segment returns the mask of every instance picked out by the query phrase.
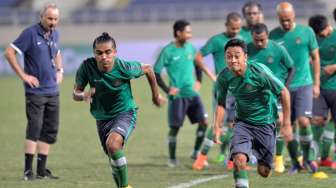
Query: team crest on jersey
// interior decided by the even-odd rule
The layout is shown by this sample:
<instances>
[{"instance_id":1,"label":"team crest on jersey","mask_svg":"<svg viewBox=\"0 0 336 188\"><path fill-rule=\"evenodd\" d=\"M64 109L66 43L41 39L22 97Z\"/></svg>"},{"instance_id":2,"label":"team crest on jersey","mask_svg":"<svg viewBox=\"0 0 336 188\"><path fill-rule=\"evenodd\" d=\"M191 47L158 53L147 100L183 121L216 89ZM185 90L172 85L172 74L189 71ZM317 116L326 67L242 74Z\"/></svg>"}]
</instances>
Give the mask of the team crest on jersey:
<instances>
[{"instance_id":1,"label":"team crest on jersey","mask_svg":"<svg viewBox=\"0 0 336 188\"><path fill-rule=\"evenodd\" d=\"M274 61L273 57L272 56L268 56L267 59L268 64L269 63L273 63Z\"/></svg>"},{"instance_id":2,"label":"team crest on jersey","mask_svg":"<svg viewBox=\"0 0 336 188\"><path fill-rule=\"evenodd\" d=\"M116 79L112 81L112 85L115 87L117 87L121 85L122 83L122 81L118 79Z\"/></svg>"},{"instance_id":3,"label":"team crest on jersey","mask_svg":"<svg viewBox=\"0 0 336 188\"><path fill-rule=\"evenodd\" d=\"M329 52L335 52L335 47L334 46L330 46L329 48Z\"/></svg>"},{"instance_id":4,"label":"team crest on jersey","mask_svg":"<svg viewBox=\"0 0 336 188\"><path fill-rule=\"evenodd\" d=\"M246 84L245 87L245 89L250 90L252 89L252 85L248 84Z\"/></svg>"},{"instance_id":5,"label":"team crest on jersey","mask_svg":"<svg viewBox=\"0 0 336 188\"><path fill-rule=\"evenodd\" d=\"M301 44L301 42L302 42L300 37L297 37L295 41L296 44Z\"/></svg>"}]
</instances>

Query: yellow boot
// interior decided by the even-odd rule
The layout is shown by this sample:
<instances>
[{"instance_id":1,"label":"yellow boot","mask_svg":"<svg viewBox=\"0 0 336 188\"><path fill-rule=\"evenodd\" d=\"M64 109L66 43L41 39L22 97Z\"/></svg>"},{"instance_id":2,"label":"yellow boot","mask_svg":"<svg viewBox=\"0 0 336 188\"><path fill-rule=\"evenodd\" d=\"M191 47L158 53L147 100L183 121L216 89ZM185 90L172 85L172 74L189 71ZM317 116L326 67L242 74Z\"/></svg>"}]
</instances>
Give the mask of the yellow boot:
<instances>
[{"instance_id":1,"label":"yellow boot","mask_svg":"<svg viewBox=\"0 0 336 188\"><path fill-rule=\"evenodd\" d=\"M275 157L275 169L274 169L276 173L283 173L285 170L285 168L283 160L283 156L279 155Z\"/></svg>"}]
</instances>

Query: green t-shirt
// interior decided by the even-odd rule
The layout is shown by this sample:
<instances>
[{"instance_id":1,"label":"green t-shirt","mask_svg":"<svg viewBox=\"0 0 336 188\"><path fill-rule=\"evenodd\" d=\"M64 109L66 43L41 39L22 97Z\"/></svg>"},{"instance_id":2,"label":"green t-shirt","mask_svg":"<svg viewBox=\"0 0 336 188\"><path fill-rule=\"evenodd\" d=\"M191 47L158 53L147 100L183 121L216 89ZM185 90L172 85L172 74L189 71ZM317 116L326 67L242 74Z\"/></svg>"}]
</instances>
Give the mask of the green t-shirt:
<instances>
[{"instance_id":1,"label":"green t-shirt","mask_svg":"<svg viewBox=\"0 0 336 188\"><path fill-rule=\"evenodd\" d=\"M288 75L288 69L293 67L293 61L285 48L279 45L275 42L271 40L268 40L268 43L266 48L260 49L256 48L253 42L249 43L248 46L248 57L250 61L255 62L259 62L265 64L279 80L284 84L286 80Z\"/></svg>"},{"instance_id":2,"label":"green t-shirt","mask_svg":"<svg viewBox=\"0 0 336 188\"><path fill-rule=\"evenodd\" d=\"M225 62L225 57L224 48L227 42L232 39L232 38L224 34L226 33L222 33L215 35L209 39L206 43L200 50L200 51L203 56L208 56L206 55L212 54L213 58L214 65L215 69L215 73L217 74L227 66ZM237 38L241 38L238 36L237 36L233 38Z\"/></svg>"},{"instance_id":3,"label":"green t-shirt","mask_svg":"<svg viewBox=\"0 0 336 188\"><path fill-rule=\"evenodd\" d=\"M88 58L82 63L77 71L75 81L77 86L85 88L86 85L89 84L91 88L95 88L95 93L90 107L90 111L94 118L98 120L108 120L113 118L121 112L138 109L132 96L130 80L138 77L142 76L144 73L139 62L133 61L125 61L119 58L115 58L115 62L113 67L110 72L103 73L98 69L97 64L95 58Z\"/></svg>"},{"instance_id":4,"label":"green t-shirt","mask_svg":"<svg viewBox=\"0 0 336 188\"><path fill-rule=\"evenodd\" d=\"M245 74L244 76L236 76L233 72L226 68L219 74L216 85L218 98L217 99L218 104L224 105L225 103L227 93L230 92L236 99L236 119L242 121L255 125L264 125L274 123L277 118L277 99L284 87L280 80L276 78L266 66L260 63L254 62L255 63L248 62Z\"/></svg>"},{"instance_id":5,"label":"green t-shirt","mask_svg":"<svg viewBox=\"0 0 336 188\"><path fill-rule=\"evenodd\" d=\"M191 43L185 43L183 47L176 47L175 43L171 42L163 48L154 66L154 72L160 74L163 68L165 68L168 74L169 80L169 86L174 87L179 89L179 93L175 96L169 98L176 98L196 96L198 94L193 89L195 82L194 69L195 71L195 65L194 61L196 53L196 49L192 45Z\"/></svg>"},{"instance_id":6,"label":"green t-shirt","mask_svg":"<svg viewBox=\"0 0 336 188\"><path fill-rule=\"evenodd\" d=\"M284 46L293 60L295 69L294 75L289 87L292 89L303 86L310 85L313 83L312 77L310 69L310 52L318 48L318 45L313 30L309 27L297 24L293 30L289 31L285 31L279 27L276 28L271 31L269 38L275 41L280 45Z\"/></svg>"},{"instance_id":7,"label":"green t-shirt","mask_svg":"<svg viewBox=\"0 0 336 188\"><path fill-rule=\"evenodd\" d=\"M317 38L319 46L320 60L321 68L328 65L336 64L336 30L333 30L332 34L329 36L325 38L321 38L319 37ZM335 90L336 88L336 73L335 73L331 75L325 75L323 71L321 69L321 88L324 89L331 90Z\"/></svg>"},{"instance_id":8,"label":"green t-shirt","mask_svg":"<svg viewBox=\"0 0 336 188\"><path fill-rule=\"evenodd\" d=\"M249 27L243 26L240 31L240 35L241 35L243 39L247 44L253 41L253 38L251 33L251 29L247 28Z\"/></svg>"}]
</instances>

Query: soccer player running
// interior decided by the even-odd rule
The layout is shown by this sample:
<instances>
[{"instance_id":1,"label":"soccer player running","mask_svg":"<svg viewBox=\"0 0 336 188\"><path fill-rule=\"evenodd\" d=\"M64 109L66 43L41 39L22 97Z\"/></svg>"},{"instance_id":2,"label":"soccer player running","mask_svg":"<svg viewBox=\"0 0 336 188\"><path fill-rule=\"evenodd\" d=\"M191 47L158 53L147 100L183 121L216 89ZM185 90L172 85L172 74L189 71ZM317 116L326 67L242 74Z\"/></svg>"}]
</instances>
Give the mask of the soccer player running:
<instances>
[{"instance_id":1,"label":"soccer player running","mask_svg":"<svg viewBox=\"0 0 336 188\"><path fill-rule=\"evenodd\" d=\"M151 89L153 103L157 106L161 106L165 100L159 93L154 73L150 65L142 64L136 61L126 61L116 57L116 44L114 39L107 33L103 33L95 39L93 43L93 48L94 56L83 61L77 71L75 81L75 85L72 98L76 101L85 101L90 103L90 109L91 113L96 120L98 134L103 148L109 159L113 177L117 187L131 187L128 183L128 176L127 163L123 148L126 141L135 127L137 115L137 107L133 98L131 90L130 80L141 76L146 75ZM85 88L89 83L90 89L85 92Z\"/></svg>"},{"instance_id":2,"label":"soccer player running","mask_svg":"<svg viewBox=\"0 0 336 188\"><path fill-rule=\"evenodd\" d=\"M273 73L287 88L292 78L294 71L292 58L289 55L286 49L275 42L268 39L269 35L267 27L265 24L256 24L252 30L253 41L247 45L248 53L248 57L251 62L257 62L262 63L268 67ZM282 154L284 146L284 142L283 137L280 133L280 129L283 121L282 109L280 101L278 103L278 113L279 117L277 121L277 134L276 145L275 168L275 172L279 173L283 173L285 170Z\"/></svg>"},{"instance_id":3,"label":"soccer player running","mask_svg":"<svg viewBox=\"0 0 336 188\"><path fill-rule=\"evenodd\" d=\"M221 71L217 78L218 96L217 100L218 104L216 109L214 126L215 132L215 142L220 144L221 128L225 113L226 96L229 92L236 98L236 120L234 124L230 150L230 155L234 162L234 168L233 175L236 188L249 188L249 182L246 167L251 155L252 151L257 160L258 164L257 171L263 177L268 177L271 173L275 143L275 122L278 116L277 109L277 103L278 97L280 97L283 109L283 123L281 131L286 139L292 139L292 131L290 121L290 99L289 92L279 79L264 65L256 62L253 63L248 60L247 47L244 41L237 39L232 39L225 45L225 57L228 67Z\"/></svg>"},{"instance_id":4,"label":"soccer player running","mask_svg":"<svg viewBox=\"0 0 336 188\"><path fill-rule=\"evenodd\" d=\"M156 75L157 81L162 90L166 92L169 98L168 115L169 132L168 135L168 148L169 154L168 167L174 167L177 165L176 154L176 146L178 133L183 124L186 114L192 124L198 123L198 127L196 132L196 136L193 153L192 155L196 155L200 149L207 129L207 114L206 114L198 92L200 88L201 76L201 70L197 68L194 62L196 53L196 49L188 41L192 36L192 31L190 23L184 20L177 20L173 26L173 33L176 41L171 42L163 48L154 66L154 70ZM165 68L168 74L169 82L169 86L166 85L161 76L161 71ZM194 74L194 69L196 68L197 81L195 81Z\"/></svg>"},{"instance_id":5,"label":"soccer player running","mask_svg":"<svg viewBox=\"0 0 336 188\"><path fill-rule=\"evenodd\" d=\"M259 23L263 23L263 18L262 5L257 2L253 1L249 1L243 5L242 9L242 13L246 23L246 25L242 26L240 33L240 34L244 39L247 43L249 43L253 41L251 33L251 28L252 30L253 26Z\"/></svg>"},{"instance_id":6,"label":"soccer player running","mask_svg":"<svg viewBox=\"0 0 336 188\"><path fill-rule=\"evenodd\" d=\"M227 66L225 62L224 51L224 46L229 40L233 38L240 37L239 34L241 28L242 20L240 15L236 12L232 12L227 15L225 26L226 26L226 31L222 33L212 36L200 50L197 54L195 59L198 66L202 68L209 77L215 82L216 77L213 73L208 70L203 63L203 57L212 53L215 70L216 75ZM217 158L218 162L224 162L224 155L225 151L229 144L232 133L232 126L234 118L234 99L231 95L227 100L227 109L226 124L223 128L228 130L224 136L223 134L222 140L223 144L221 146L221 155ZM204 140L202 148L200 154L197 156L195 156L195 160L192 167L196 170L202 170L207 162L207 155L213 145L213 130L212 128L208 131L207 136ZM216 105L215 86L213 86L213 109ZM234 164L230 161L228 167L232 169Z\"/></svg>"},{"instance_id":7,"label":"soccer player running","mask_svg":"<svg viewBox=\"0 0 336 188\"><path fill-rule=\"evenodd\" d=\"M304 165L310 168L314 178L325 178L326 174L322 172L317 172L318 168L316 161L316 155L312 147L313 141L313 136L309 118L312 118L312 109L313 97L318 97L320 92L320 60L318 50L318 45L313 30L307 26L300 25L295 22L295 12L293 6L287 2L282 2L277 5L277 15L281 26L274 29L270 32L270 38L285 47L293 60L295 69L295 73L289 87L291 98L292 115L291 120L293 125L296 120L299 125L299 136L300 144L303 154ZM296 173L303 168L302 167L298 160L298 143L295 138L287 143L287 147L292 161L292 167L289 171L289 173ZM313 73L313 79L310 70L310 58L312 59Z\"/></svg>"},{"instance_id":8,"label":"soccer player running","mask_svg":"<svg viewBox=\"0 0 336 188\"><path fill-rule=\"evenodd\" d=\"M316 35L319 46L320 59L321 65L321 87L320 95L318 98L314 98L313 107L313 113L312 124L322 128L325 127L322 134L322 139L321 157L320 166L327 166L336 169L336 155L333 162L329 157L329 153L331 146L334 141L334 124L331 123L327 125L329 119L328 116L330 110L331 116L334 122L336 118L336 53L335 55L336 47L336 32L328 22L328 20L325 16L321 15L315 15L309 18L309 25L314 31ZM321 138L318 137L319 141Z\"/></svg>"},{"instance_id":9,"label":"soccer player running","mask_svg":"<svg viewBox=\"0 0 336 188\"><path fill-rule=\"evenodd\" d=\"M56 142L57 138L59 123L59 85L63 79L63 67L59 44L59 34L55 29L59 21L59 10L55 4L47 3L41 11L40 16L40 22L25 29L20 35L5 51L5 56L12 68L24 83L26 106L27 123L25 145L24 147L25 157L24 180L29 181L36 178L41 179L47 178L52 179L57 179L46 166L47 160L51 146ZM16 58L16 52L24 56L24 69L20 66ZM35 153L37 153L37 163L36 176L34 175L32 166Z\"/></svg>"}]
</instances>

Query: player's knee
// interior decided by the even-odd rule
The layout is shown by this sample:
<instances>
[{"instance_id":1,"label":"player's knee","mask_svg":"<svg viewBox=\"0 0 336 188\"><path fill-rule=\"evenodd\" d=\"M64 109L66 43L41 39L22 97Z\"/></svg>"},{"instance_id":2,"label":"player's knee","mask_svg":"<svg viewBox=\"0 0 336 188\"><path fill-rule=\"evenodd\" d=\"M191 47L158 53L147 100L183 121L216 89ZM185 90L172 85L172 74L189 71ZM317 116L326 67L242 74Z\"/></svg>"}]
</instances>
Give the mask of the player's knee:
<instances>
[{"instance_id":1,"label":"player's knee","mask_svg":"<svg viewBox=\"0 0 336 188\"><path fill-rule=\"evenodd\" d=\"M111 133L108 138L106 142L106 147L109 153L113 153L121 149L122 149L123 145L123 139L121 135L115 133Z\"/></svg>"},{"instance_id":2,"label":"player's knee","mask_svg":"<svg viewBox=\"0 0 336 188\"><path fill-rule=\"evenodd\" d=\"M267 176L268 178L271 174L271 168L265 165L261 165L263 164L259 165L258 166L257 170L259 175L266 178Z\"/></svg>"},{"instance_id":3,"label":"player's knee","mask_svg":"<svg viewBox=\"0 0 336 188\"><path fill-rule=\"evenodd\" d=\"M324 117L320 116L316 116L311 119L311 123L318 126L322 126L326 123L326 119Z\"/></svg>"},{"instance_id":4,"label":"player's knee","mask_svg":"<svg viewBox=\"0 0 336 188\"><path fill-rule=\"evenodd\" d=\"M242 170L246 169L247 159L247 158L246 154L240 153L238 153L233 156L233 161L236 169L238 170Z\"/></svg>"},{"instance_id":5,"label":"player's knee","mask_svg":"<svg viewBox=\"0 0 336 188\"><path fill-rule=\"evenodd\" d=\"M310 120L306 117L300 117L299 119L298 117L298 122L300 127L308 127L310 124Z\"/></svg>"}]
</instances>

